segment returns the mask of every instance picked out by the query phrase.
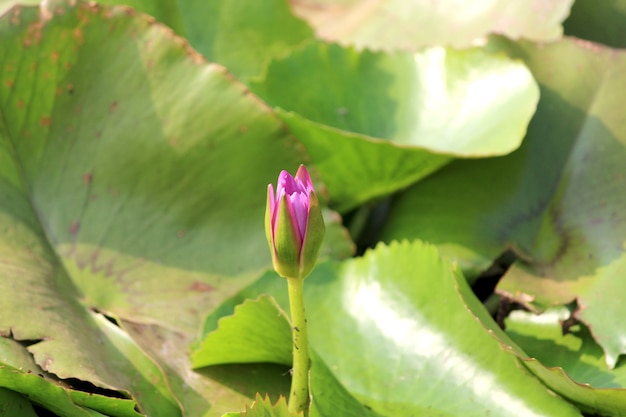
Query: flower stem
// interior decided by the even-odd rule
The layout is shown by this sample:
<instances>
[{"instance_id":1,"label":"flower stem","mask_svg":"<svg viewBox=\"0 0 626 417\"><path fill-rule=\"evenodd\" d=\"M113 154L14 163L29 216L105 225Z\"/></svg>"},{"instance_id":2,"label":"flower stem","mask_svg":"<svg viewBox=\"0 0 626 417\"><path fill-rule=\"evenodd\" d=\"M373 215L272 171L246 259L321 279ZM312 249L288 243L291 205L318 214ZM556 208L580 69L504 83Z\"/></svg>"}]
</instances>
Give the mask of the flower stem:
<instances>
[{"instance_id":1,"label":"flower stem","mask_svg":"<svg viewBox=\"0 0 626 417\"><path fill-rule=\"evenodd\" d=\"M309 361L308 342L305 313L303 294L303 287L304 279L294 278L287 278L291 317L293 344L293 357L292 382L288 404L288 411L295 412L303 411L307 414L309 403Z\"/></svg>"}]
</instances>

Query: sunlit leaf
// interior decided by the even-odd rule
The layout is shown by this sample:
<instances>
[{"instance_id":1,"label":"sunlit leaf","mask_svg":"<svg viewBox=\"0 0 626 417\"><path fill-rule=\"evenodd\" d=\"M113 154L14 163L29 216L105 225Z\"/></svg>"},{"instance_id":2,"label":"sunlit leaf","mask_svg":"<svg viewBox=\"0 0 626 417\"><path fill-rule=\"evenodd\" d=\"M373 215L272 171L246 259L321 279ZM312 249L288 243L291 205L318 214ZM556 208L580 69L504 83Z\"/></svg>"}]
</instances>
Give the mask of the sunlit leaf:
<instances>
[{"instance_id":1,"label":"sunlit leaf","mask_svg":"<svg viewBox=\"0 0 626 417\"><path fill-rule=\"evenodd\" d=\"M306 299L311 345L330 371L352 396L374 412L384 416L410 415L465 416L483 416L487 410L491 416L530 416L541 415L580 416L579 411L566 402L550 394L544 386L519 367L514 357L503 351L500 345L468 311L464 298L474 297L460 273L447 261L441 258L434 247L418 242L381 245L361 258L345 261L333 268L318 268L307 280Z\"/></svg>"},{"instance_id":2,"label":"sunlit leaf","mask_svg":"<svg viewBox=\"0 0 626 417\"><path fill-rule=\"evenodd\" d=\"M562 34L561 22L566 18L573 0L528 1L490 0L475 0L468 2L449 0L432 1L426 0L376 0L370 1L348 0L292 0L294 12L309 22L315 29L318 36L325 39L347 43L361 47L414 50L424 46L437 45L451 45L458 48L470 46L477 39L492 33L502 34L514 39L522 38L538 41L554 41Z\"/></svg>"},{"instance_id":3,"label":"sunlit leaf","mask_svg":"<svg viewBox=\"0 0 626 417\"><path fill-rule=\"evenodd\" d=\"M538 99L538 89L530 73L521 62L510 59L503 54L491 54L479 49L460 51L434 47L416 54L372 52L312 42L283 59L272 62L264 78L250 84L251 89L271 105L279 108L279 114L290 129L304 144L326 183L333 202L341 211L371 199L396 191L429 174L456 157L475 157L507 154L519 146Z\"/></svg>"}]
</instances>

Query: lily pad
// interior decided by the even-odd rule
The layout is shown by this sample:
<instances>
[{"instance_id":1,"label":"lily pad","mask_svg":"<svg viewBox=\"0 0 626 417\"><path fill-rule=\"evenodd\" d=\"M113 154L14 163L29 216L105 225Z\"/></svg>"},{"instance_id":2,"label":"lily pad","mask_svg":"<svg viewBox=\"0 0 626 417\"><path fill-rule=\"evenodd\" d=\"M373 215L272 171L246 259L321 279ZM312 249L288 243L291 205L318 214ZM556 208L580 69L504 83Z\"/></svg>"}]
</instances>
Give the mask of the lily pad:
<instances>
[{"instance_id":1,"label":"lily pad","mask_svg":"<svg viewBox=\"0 0 626 417\"><path fill-rule=\"evenodd\" d=\"M296 14L305 19L314 27L318 37L359 47L412 50L431 45L450 45L458 48L471 46L474 40L493 33L501 34L513 39L523 38L536 41L555 41L562 33L561 22L566 18L573 0L555 0L536 2L519 2L484 0L476 0L471 2L415 0L383 0L363 2L358 0L292 0L292 5Z\"/></svg>"},{"instance_id":2,"label":"lily pad","mask_svg":"<svg viewBox=\"0 0 626 417\"><path fill-rule=\"evenodd\" d=\"M211 64L165 27L126 7L106 7L83 3L47 2L38 7L15 7L0 19L0 38L4 44L0 64L0 228L0 334L32 342L27 348L42 369L62 379L76 379L136 400L141 411L154 416L176 416L193 405L204 410L194 415L220 416L225 410L209 406L236 407L243 403L242 395L213 381L200 382L189 375L187 347L196 334L203 315L262 274L271 264L262 222L266 187L280 171L307 161L307 155L276 115L219 65ZM327 211L329 235L322 255L349 255L353 249L335 214ZM155 334L166 341L157 347L143 345ZM185 389L186 378L195 381L194 390ZM159 348L177 346L170 353ZM148 336L129 331L143 329Z\"/></svg>"},{"instance_id":3,"label":"lily pad","mask_svg":"<svg viewBox=\"0 0 626 417\"><path fill-rule=\"evenodd\" d=\"M502 350L500 345L468 311L464 298L474 297L461 274L452 264L439 256L435 247L418 241L411 243L405 242L386 245L381 244L361 258L345 261L334 268L314 271L306 291L306 304L309 317L311 345L340 383L361 403L380 415L391 416L426 413L439 416L473 415L510 416L540 415L579 416L579 411L568 403L551 395L543 385L518 367L515 358Z\"/></svg>"},{"instance_id":4,"label":"lily pad","mask_svg":"<svg viewBox=\"0 0 626 417\"><path fill-rule=\"evenodd\" d=\"M508 154L519 146L538 99L538 89L530 73L522 63L511 59L502 54L492 54L480 49L460 51L442 48L431 48L415 54L362 51L331 44L310 43L286 57L272 62L263 78L250 84L250 88L268 103L278 109L278 113L294 134L302 141L324 179L335 207L345 210L373 198L387 195L424 177L456 157L476 157Z\"/></svg>"}]
</instances>

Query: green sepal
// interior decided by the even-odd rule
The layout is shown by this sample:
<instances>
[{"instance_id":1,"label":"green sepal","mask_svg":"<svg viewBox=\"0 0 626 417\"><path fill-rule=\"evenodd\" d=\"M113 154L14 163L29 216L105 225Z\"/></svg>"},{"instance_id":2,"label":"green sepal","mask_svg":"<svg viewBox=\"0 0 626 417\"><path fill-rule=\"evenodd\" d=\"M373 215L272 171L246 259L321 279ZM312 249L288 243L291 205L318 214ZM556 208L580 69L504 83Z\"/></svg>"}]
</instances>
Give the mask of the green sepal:
<instances>
[{"instance_id":1,"label":"green sepal","mask_svg":"<svg viewBox=\"0 0 626 417\"><path fill-rule=\"evenodd\" d=\"M311 192L309 196L309 215L300 258L300 269L297 277L304 279L311 273L317 262L319 252L325 236L325 225L319 201L315 193Z\"/></svg>"},{"instance_id":2,"label":"green sepal","mask_svg":"<svg viewBox=\"0 0 626 417\"><path fill-rule=\"evenodd\" d=\"M271 200L274 198L271 185L268 185L265 216L265 231L267 240L270 247L270 252L272 253L274 252L274 248L272 240L271 221Z\"/></svg>"},{"instance_id":3,"label":"green sepal","mask_svg":"<svg viewBox=\"0 0 626 417\"><path fill-rule=\"evenodd\" d=\"M296 229L290 214L286 196L283 196L278 203L278 209L275 228L272 251L273 266L277 273L284 277L298 277L300 268L300 245ZM270 241L271 239L271 229L270 231Z\"/></svg>"}]
</instances>

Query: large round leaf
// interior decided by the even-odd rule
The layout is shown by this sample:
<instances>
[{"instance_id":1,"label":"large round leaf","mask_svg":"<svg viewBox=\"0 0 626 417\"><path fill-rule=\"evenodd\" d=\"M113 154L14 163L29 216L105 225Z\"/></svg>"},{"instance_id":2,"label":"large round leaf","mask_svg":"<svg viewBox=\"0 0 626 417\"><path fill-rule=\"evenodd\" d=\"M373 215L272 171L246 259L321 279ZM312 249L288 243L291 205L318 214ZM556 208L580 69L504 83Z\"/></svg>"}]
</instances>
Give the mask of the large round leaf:
<instances>
[{"instance_id":1,"label":"large round leaf","mask_svg":"<svg viewBox=\"0 0 626 417\"><path fill-rule=\"evenodd\" d=\"M471 157L501 155L511 152L519 146L538 99L538 89L531 75L523 64L500 54L491 54L479 49L460 51L441 48L432 48L416 54L372 52L312 42L283 59L272 62L263 78L250 84L251 89L271 105L280 108L279 115L306 147L327 185L334 204L341 209L351 208L372 198L387 194L407 186L437 169L454 157Z\"/></svg>"},{"instance_id":2,"label":"large round leaf","mask_svg":"<svg viewBox=\"0 0 626 417\"><path fill-rule=\"evenodd\" d=\"M332 373L351 395L380 415L389 416L405 415L468 416L498 416L581 415L574 407L549 393L543 385L520 369L515 360L501 349L499 344L468 311L464 298L474 297L459 271L439 256L435 248L420 242L381 244L362 258L346 261L331 270L317 270L317 279L307 283L306 301L309 318L311 345Z\"/></svg>"},{"instance_id":3,"label":"large round leaf","mask_svg":"<svg viewBox=\"0 0 626 417\"><path fill-rule=\"evenodd\" d=\"M0 20L0 79L0 230L0 333L17 339L33 341L27 348L39 366L63 379L83 380L133 397L142 411L155 415L175 416L183 409L192 415L217 415L248 402L248 395L223 386L219 381L190 376L187 345L193 338L203 315L268 268L271 262L263 229L265 189L282 168L294 169L308 157L272 111L251 94L222 67L208 63L183 40L147 16L139 15L128 8L49 2L35 8L16 7ZM329 233L322 256L350 253L351 247L334 214L327 211ZM160 337L161 346L173 347L170 351L156 350L150 330Z\"/></svg>"}]
</instances>

